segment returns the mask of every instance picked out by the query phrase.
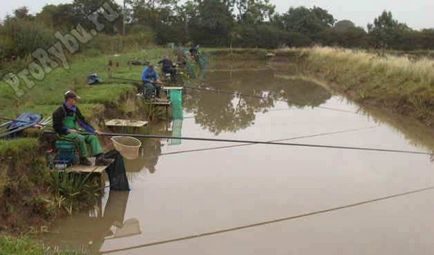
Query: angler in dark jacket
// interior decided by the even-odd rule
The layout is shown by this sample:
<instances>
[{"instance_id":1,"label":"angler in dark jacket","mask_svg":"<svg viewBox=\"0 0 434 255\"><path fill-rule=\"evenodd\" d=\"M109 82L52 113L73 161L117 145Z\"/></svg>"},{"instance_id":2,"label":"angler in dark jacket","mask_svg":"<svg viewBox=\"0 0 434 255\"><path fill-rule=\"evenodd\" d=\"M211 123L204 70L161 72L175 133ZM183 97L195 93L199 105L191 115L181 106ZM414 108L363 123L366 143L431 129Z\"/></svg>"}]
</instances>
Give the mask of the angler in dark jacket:
<instances>
[{"instance_id":1,"label":"angler in dark jacket","mask_svg":"<svg viewBox=\"0 0 434 255\"><path fill-rule=\"evenodd\" d=\"M162 60L158 62L158 64L162 64L162 72L165 74L170 74L173 79L176 75L176 69L173 63L169 58L168 56L165 56Z\"/></svg>"},{"instance_id":2,"label":"angler in dark jacket","mask_svg":"<svg viewBox=\"0 0 434 255\"><path fill-rule=\"evenodd\" d=\"M93 128L85 119L76 105L79 98L74 91L69 91L65 93L65 102L53 114L53 127L56 132L62 139L74 142L79 149L80 155L80 164L85 165L92 165L88 158L91 156L96 156L96 165L106 165L110 163L108 160L104 158L103 151L98 138L96 135L99 132ZM89 152L87 145L90 145L91 149L91 155Z\"/></svg>"}]
</instances>

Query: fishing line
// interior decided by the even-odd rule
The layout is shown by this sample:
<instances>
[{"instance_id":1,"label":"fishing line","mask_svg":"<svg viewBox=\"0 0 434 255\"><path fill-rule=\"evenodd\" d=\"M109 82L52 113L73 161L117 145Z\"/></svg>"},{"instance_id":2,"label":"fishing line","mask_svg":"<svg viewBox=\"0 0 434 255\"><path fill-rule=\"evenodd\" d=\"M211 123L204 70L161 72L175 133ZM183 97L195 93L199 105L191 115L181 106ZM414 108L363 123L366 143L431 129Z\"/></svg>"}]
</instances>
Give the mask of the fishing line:
<instances>
[{"instance_id":1,"label":"fishing line","mask_svg":"<svg viewBox=\"0 0 434 255\"><path fill-rule=\"evenodd\" d=\"M275 140L271 140L268 142L278 142L308 138L318 137L331 135L347 133L354 132L371 129L378 127L379 126L374 126L370 127L357 129L352 129L337 131L325 133L321 133L310 135L300 136ZM171 155L187 153L198 152L215 150L239 147L256 145L254 144L236 144L238 145L233 145L214 147L198 149L185 150L181 151L171 152L159 154L162 156L167 155Z\"/></svg>"},{"instance_id":2,"label":"fishing line","mask_svg":"<svg viewBox=\"0 0 434 255\"><path fill-rule=\"evenodd\" d=\"M98 135L105 136L129 136L139 138L145 138L168 139L186 140L199 141L224 142L228 143L257 144L269 145L282 146L303 147L316 148L333 149L363 151L383 152L394 153L408 154L423 155L433 155L428 152L416 151L378 148L360 147L329 145L310 144L296 143L272 142L263 141L247 140L225 139L194 137L168 136L164 135L148 135L140 134L118 133L102 133Z\"/></svg>"},{"instance_id":3,"label":"fishing line","mask_svg":"<svg viewBox=\"0 0 434 255\"><path fill-rule=\"evenodd\" d=\"M140 245L119 249L115 249L107 251L103 251L102 254L124 251L135 249L143 248L165 244L195 239L211 236L248 229L289 221L332 212L341 210L346 209L358 207L364 205L378 202L395 198L402 197L415 194L420 193L427 191L434 190L434 186L424 188L395 194L354 203L349 204L341 206L310 212L297 215L265 221L260 222L252 224L244 225L235 227L197 234L176 238L159 241L152 242Z\"/></svg>"}]
</instances>

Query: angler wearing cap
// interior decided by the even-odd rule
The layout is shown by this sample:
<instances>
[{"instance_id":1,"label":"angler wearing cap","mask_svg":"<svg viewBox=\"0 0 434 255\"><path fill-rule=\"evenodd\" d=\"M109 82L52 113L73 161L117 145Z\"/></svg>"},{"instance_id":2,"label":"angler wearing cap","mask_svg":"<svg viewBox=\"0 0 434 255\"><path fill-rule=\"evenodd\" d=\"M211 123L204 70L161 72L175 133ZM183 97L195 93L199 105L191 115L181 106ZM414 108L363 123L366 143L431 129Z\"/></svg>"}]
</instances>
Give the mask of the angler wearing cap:
<instances>
[{"instance_id":1,"label":"angler wearing cap","mask_svg":"<svg viewBox=\"0 0 434 255\"><path fill-rule=\"evenodd\" d=\"M65 93L65 102L53 114L53 127L56 132L62 139L69 140L75 143L79 149L80 155L80 164L89 166L91 163L87 157L96 156L96 165L107 165L110 163L104 156L103 151L98 138L96 135L99 132L93 128L85 119L76 105L80 98L74 91L69 91ZM91 149L91 154L89 153L87 145L90 145Z\"/></svg>"},{"instance_id":2,"label":"angler wearing cap","mask_svg":"<svg viewBox=\"0 0 434 255\"><path fill-rule=\"evenodd\" d=\"M151 63L143 70L142 75L142 79L144 87L144 94L145 98L152 98L154 94L158 98L160 97L161 85L161 81L159 80L159 76L152 63Z\"/></svg>"}]
</instances>

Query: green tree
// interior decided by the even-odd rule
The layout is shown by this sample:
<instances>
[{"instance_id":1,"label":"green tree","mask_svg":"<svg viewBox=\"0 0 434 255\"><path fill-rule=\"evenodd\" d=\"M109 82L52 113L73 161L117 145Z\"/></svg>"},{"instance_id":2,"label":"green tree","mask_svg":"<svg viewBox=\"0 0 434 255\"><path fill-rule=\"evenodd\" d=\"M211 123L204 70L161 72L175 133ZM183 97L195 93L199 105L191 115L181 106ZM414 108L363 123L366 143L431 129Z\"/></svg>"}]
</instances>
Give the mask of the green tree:
<instances>
[{"instance_id":1,"label":"green tree","mask_svg":"<svg viewBox=\"0 0 434 255\"><path fill-rule=\"evenodd\" d=\"M92 28L95 26L92 21L88 19L88 15L89 15L95 12L100 12L100 11L104 4L109 4L113 11L117 13L121 18L122 14L122 8L117 4L115 0L75 0L72 4L72 10L74 25L80 24L88 28ZM103 32L110 34L114 34L118 31L121 31L122 23L122 19L118 18L113 24L113 22L103 18L99 18L98 21L105 26Z\"/></svg>"},{"instance_id":2,"label":"green tree","mask_svg":"<svg viewBox=\"0 0 434 255\"><path fill-rule=\"evenodd\" d=\"M64 31L72 29L79 21L74 14L73 4L60 4L58 5L47 5L43 8L41 12L36 15L36 20L37 20L43 23L47 26L53 29L58 30L64 30Z\"/></svg>"},{"instance_id":3,"label":"green tree","mask_svg":"<svg viewBox=\"0 0 434 255\"><path fill-rule=\"evenodd\" d=\"M347 31L356 27L354 23L352 21L348 20L343 20L336 22L334 25L333 30L337 32L343 32Z\"/></svg>"},{"instance_id":4,"label":"green tree","mask_svg":"<svg viewBox=\"0 0 434 255\"><path fill-rule=\"evenodd\" d=\"M267 20L270 20L275 11L275 5L271 4L269 0L232 0L231 6L234 6L234 10L236 14L237 19L239 23L250 24L258 24L263 22Z\"/></svg>"},{"instance_id":5,"label":"green tree","mask_svg":"<svg viewBox=\"0 0 434 255\"><path fill-rule=\"evenodd\" d=\"M32 17L32 15L30 15L29 10L28 8L24 6L25 7L21 7L15 10L14 13L15 18L20 19L31 19Z\"/></svg>"},{"instance_id":6,"label":"green tree","mask_svg":"<svg viewBox=\"0 0 434 255\"><path fill-rule=\"evenodd\" d=\"M311 36L321 32L328 28L332 27L334 25L335 21L334 17L325 10L318 7L314 7L310 9L303 7L299 7L295 8L290 8L289 11L279 18L280 24L282 28L290 32L296 32Z\"/></svg>"},{"instance_id":7,"label":"green tree","mask_svg":"<svg viewBox=\"0 0 434 255\"><path fill-rule=\"evenodd\" d=\"M375 19L373 24L368 24L368 31L371 38L371 44L376 48L383 48L381 49L393 48L396 46L396 42L401 40L404 33L412 30L405 24L398 21L394 19L392 13L387 11L383 11L381 15Z\"/></svg>"},{"instance_id":8,"label":"green tree","mask_svg":"<svg viewBox=\"0 0 434 255\"><path fill-rule=\"evenodd\" d=\"M326 30L318 36L320 40L324 45L345 47L346 48L362 48L367 47L367 34L365 30L360 27L356 27L352 21L348 20L343 20L336 23L333 28Z\"/></svg>"},{"instance_id":9,"label":"green tree","mask_svg":"<svg viewBox=\"0 0 434 255\"><path fill-rule=\"evenodd\" d=\"M35 50L39 48L45 48L54 42L53 31L44 26L43 24L24 19L8 18L4 23L0 31L0 40L3 44L0 51L3 57L9 57L13 56L20 57L24 57L30 54Z\"/></svg>"},{"instance_id":10,"label":"green tree","mask_svg":"<svg viewBox=\"0 0 434 255\"><path fill-rule=\"evenodd\" d=\"M210 46L220 46L229 44L231 31L234 25L234 20L229 5L219 0L196 0L198 4L197 8L198 12L196 16L191 19L189 27L190 33L193 40L198 43Z\"/></svg>"}]
</instances>

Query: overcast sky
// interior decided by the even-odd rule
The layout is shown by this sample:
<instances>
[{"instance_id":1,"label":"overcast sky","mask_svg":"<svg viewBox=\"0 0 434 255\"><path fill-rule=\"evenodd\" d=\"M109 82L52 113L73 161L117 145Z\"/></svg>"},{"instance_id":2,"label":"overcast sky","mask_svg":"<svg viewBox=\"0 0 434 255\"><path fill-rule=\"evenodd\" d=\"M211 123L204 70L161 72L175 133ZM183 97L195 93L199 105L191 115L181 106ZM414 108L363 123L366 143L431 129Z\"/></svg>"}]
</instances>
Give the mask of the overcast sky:
<instances>
[{"instance_id":1,"label":"overcast sky","mask_svg":"<svg viewBox=\"0 0 434 255\"><path fill-rule=\"evenodd\" d=\"M295 7L300 5L311 7L315 5L328 10L337 20L346 19L350 19L360 26L366 27L367 23L372 22L374 18L378 16L384 10L390 10L399 21L407 23L410 27L418 29L423 28L434 28L434 0L270 0L277 8L277 12L286 12L291 6ZM28 6L33 13L40 11L43 6L47 4L71 2L73 0L0 0L0 17L3 18L6 14L11 13L15 9L19 7ZM121 3L122 0L115 0Z\"/></svg>"}]
</instances>

